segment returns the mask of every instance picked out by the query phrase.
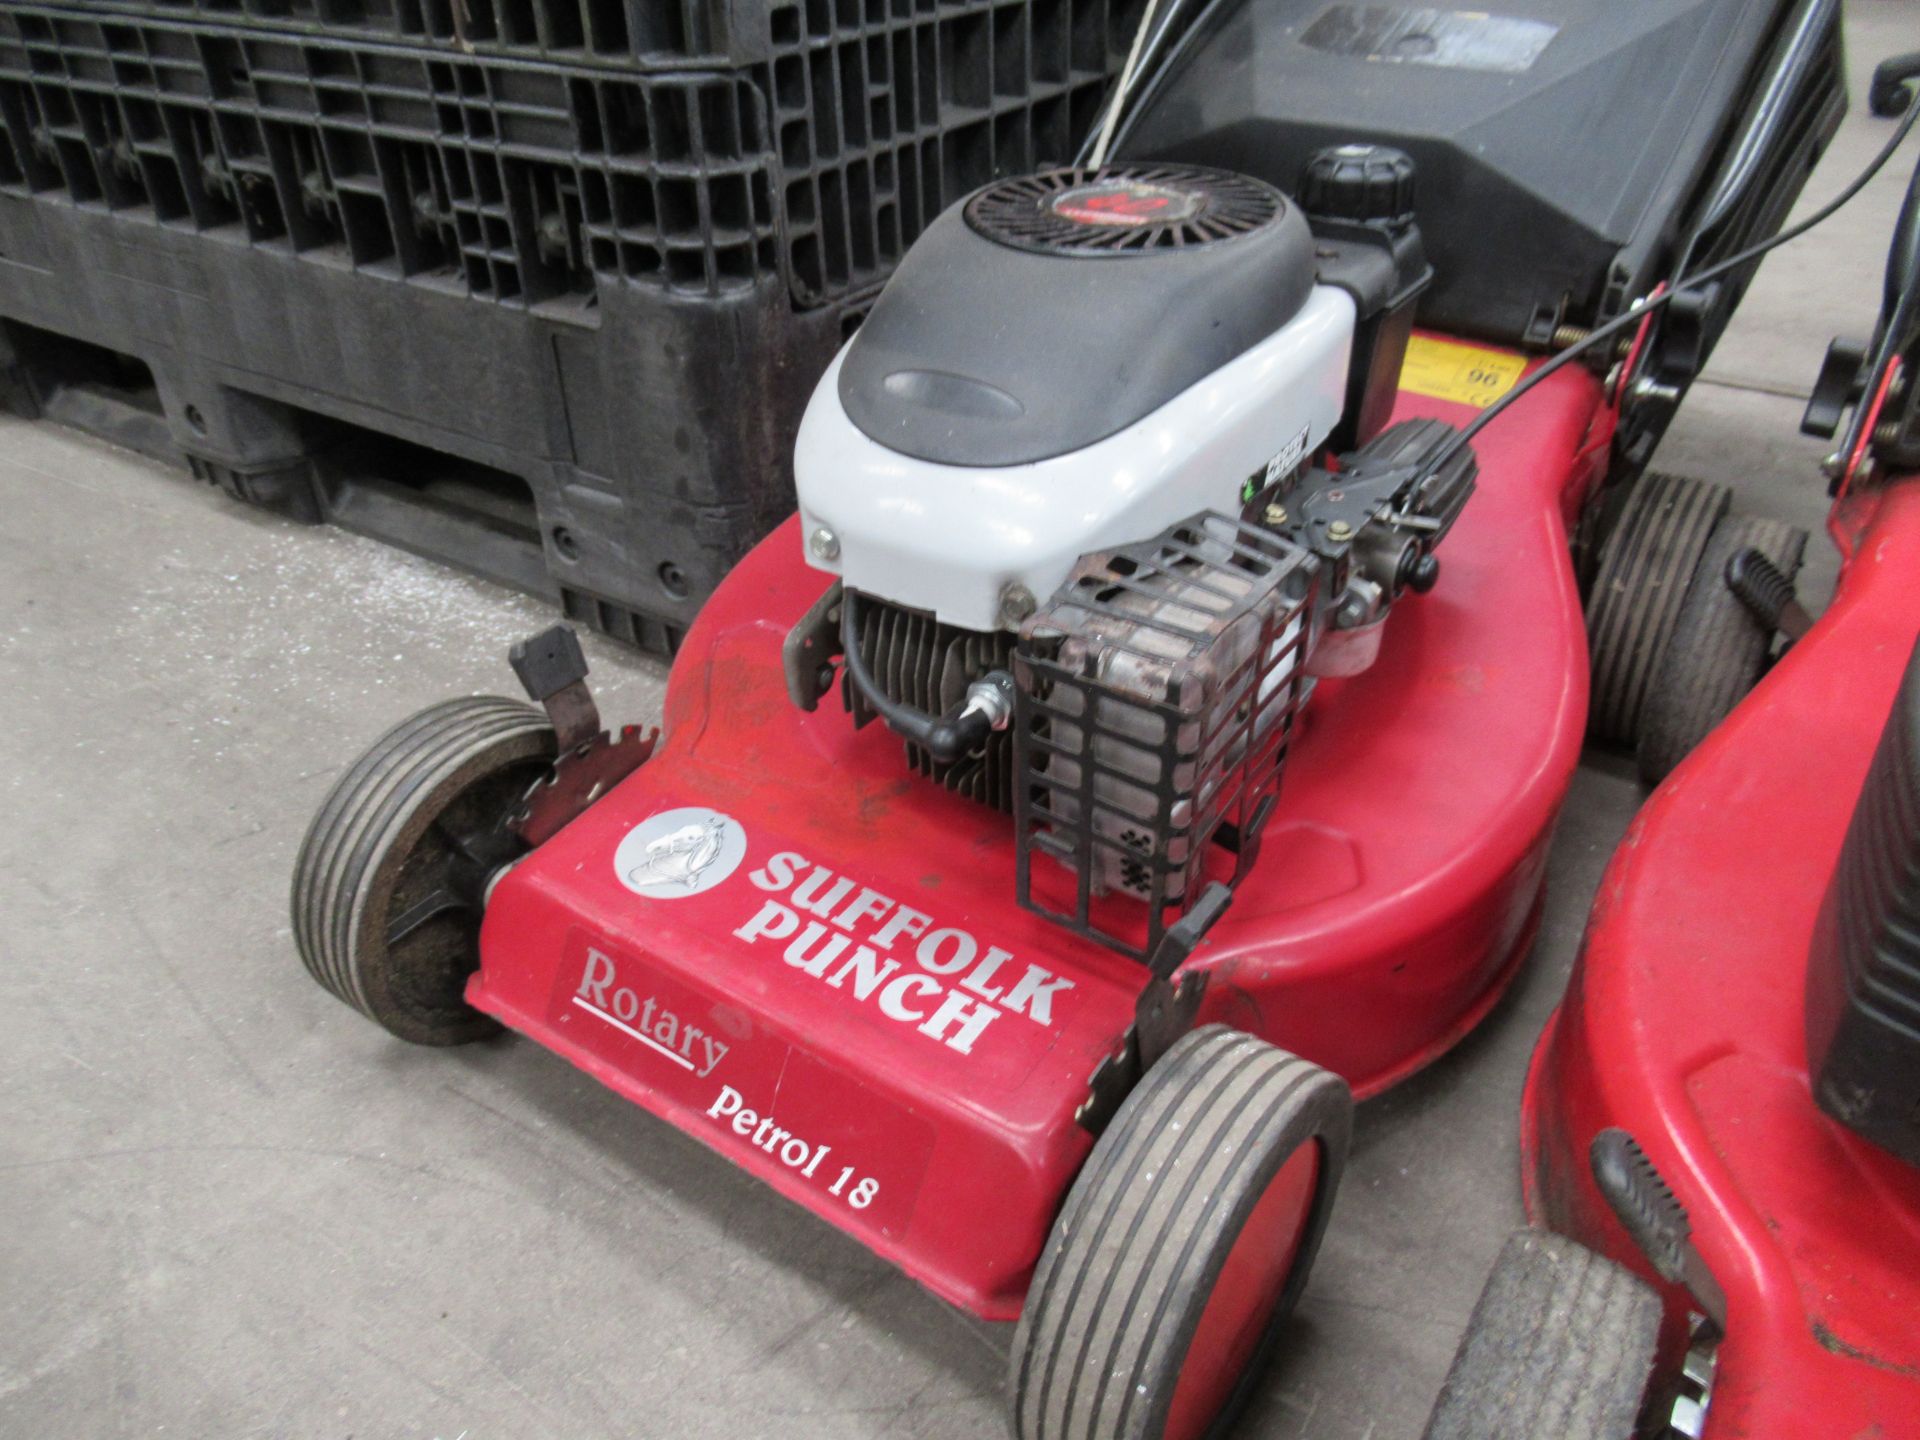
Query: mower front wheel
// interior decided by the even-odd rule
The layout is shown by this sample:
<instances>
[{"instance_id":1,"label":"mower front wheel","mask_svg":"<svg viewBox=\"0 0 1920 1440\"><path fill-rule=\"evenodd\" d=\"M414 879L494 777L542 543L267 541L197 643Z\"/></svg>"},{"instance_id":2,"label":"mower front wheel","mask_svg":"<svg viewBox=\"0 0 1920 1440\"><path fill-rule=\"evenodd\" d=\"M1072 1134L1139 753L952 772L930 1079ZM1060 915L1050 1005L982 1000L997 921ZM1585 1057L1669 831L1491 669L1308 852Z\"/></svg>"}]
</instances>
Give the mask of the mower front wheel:
<instances>
[{"instance_id":1,"label":"mower front wheel","mask_svg":"<svg viewBox=\"0 0 1920 1440\"><path fill-rule=\"evenodd\" d=\"M1339 1077L1242 1033L1212 1025L1184 1037L1147 1073L1097 1142L1043 1250L1014 1341L1009 1375L1013 1428L1020 1440L1188 1440L1224 1429L1245 1402L1282 1323L1303 1288L1331 1209L1351 1132L1352 1098Z\"/></svg>"},{"instance_id":2,"label":"mower front wheel","mask_svg":"<svg viewBox=\"0 0 1920 1440\"><path fill-rule=\"evenodd\" d=\"M1773 630L1759 621L1727 583L1728 564L1741 550L1758 549L1789 581L1798 573L1808 538L1807 532L1779 521L1744 515L1727 515L1715 527L1678 612L1670 642L1643 704L1636 745L1638 768L1645 783L1656 786L1725 719L1764 675L1772 659Z\"/></svg>"},{"instance_id":3,"label":"mower front wheel","mask_svg":"<svg viewBox=\"0 0 1920 1440\"><path fill-rule=\"evenodd\" d=\"M1424 1440L1633 1440L1647 1405L1662 1314L1660 1296L1637 1276L1565 1236L1531 1229L1508 1238L1470 1319L1425 1431Z\"/></svg>"},{"instance_id":4,"label":"mower front wheel","mask_svg":"<svg viewBox=\"0 0 1920 1440\"><path fill-rule=\"evenodd\" d=\"M1630 746L1639 736L1642 708L1669 646L1680 607L1713 530L1730 508L1731 491L1725 486L1664 472L1649 472L1635 482L1600 548L1597 573L1585 603L1591 666L1589 733L1596 740Z\"/></svg>"},{"instance_id":5,"label":"mower front wheel","mask_svg":"<svg viewBox=\"0 0 1920 1440\"><path fill-rule=\"evenodd\" d=\"M464 1002L465 983L477 965L480 904L487 875L522 849L505 830L504 819L550 766L557 744L544 712L522 702L485 696L446 701L389 730L334 786L309 828L297 859L291 901L293 935L306 968L319 984L402 1039L429 1045L455 1044L493 1034L499 1026Z\"/></svg>"}]
</instances>

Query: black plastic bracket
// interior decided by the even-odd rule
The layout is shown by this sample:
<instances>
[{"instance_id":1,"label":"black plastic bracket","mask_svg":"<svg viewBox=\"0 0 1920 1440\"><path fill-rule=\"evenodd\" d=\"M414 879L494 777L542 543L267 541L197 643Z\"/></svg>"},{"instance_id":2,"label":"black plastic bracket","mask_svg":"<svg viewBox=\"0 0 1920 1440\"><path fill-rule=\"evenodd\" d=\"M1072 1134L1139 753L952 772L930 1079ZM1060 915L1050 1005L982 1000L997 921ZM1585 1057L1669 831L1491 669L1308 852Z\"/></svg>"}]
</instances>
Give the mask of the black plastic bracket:
<instances>
[{"instance_id":1,"label":"black plastic bracket","mask_svg":"<svg viewBox=\"0 0 1920 1440\"><path fill-rule=\"evenodd\" d=\"M813 712L832 688L836 675L833 659L843 652L840 628L841 582L835 581L827 588L789 632L782 645L783 667L790 700L803 711Z\"/></svg>"},{"instance_id":2,"label":"black plastic bracket","mask_svg":"<svg viewBox=\"0 0 1920 1440\"><path fill-rule=\"evenodd\" d=\"M529 697L544 707L555 729L559 752L565 754L592 740L602 731L597 708L586 682L589 667L575 630L567 625L557 625L512 645L508 660Z\"/></svg>"},{"instance_id":3,"label":"black plastic bracket","mask_svg":"<svg viewBox=\"0 0 1920 1440\"><path fill-rule=\"evenodd\" d=\"M1684 389L1702 372L1738 297L1725 283L1715 281L1696 287L1685 284L1669 304L1658 334L1654 369L1663 385ZM1667 401L1649 397L1677 408L1678 400Z\"/></svg>"},{"instance_id":4,"label":"black plastic bracket","mask_svg":"<svg viewBox=\"0 0 1920 1440\"><path fill-rule=\"evenodd\" d=\"M1873 114L1882 118L1894 118L1904 113L1913 100L1912 82L1920 76L1920 50L1887 58L1876 67L1869 90L1869 105Z\"/></svg>"},{"instance_id":5,"label":"black plastic bracket","mask_svg":"<svg viewBox=\"0 0 1920 1440\"><path fill-rule=\"evenodd\" d=\"M1847 409L1861 398L1866 362L1866 347L1856 341L1836 337L1829 345L1800 424L1801 433L1824 439L1833 439Z\"/></svg>"},{"instance_id":6,"label":"black plastic bracket","mask_svg":"<svg viewBox=\"0 0 1920 1440\"><path fill-rule=\"evenodd\" d=\"M1229 907L1234 893L1231 887L1217 882L1210 884L1192 908L1168 929L1147 963L1151 975L1137 1000L1135 1020L1122 1037L1118 1049L1104 1058L1089 1079L1089 1091L1074 1119L1095 1136L1101 1133L1140 1078L1192 1027L1207 987L1207 974L1198 971L1176 975L1207 933Z\"/></svg>"}]
</instances>

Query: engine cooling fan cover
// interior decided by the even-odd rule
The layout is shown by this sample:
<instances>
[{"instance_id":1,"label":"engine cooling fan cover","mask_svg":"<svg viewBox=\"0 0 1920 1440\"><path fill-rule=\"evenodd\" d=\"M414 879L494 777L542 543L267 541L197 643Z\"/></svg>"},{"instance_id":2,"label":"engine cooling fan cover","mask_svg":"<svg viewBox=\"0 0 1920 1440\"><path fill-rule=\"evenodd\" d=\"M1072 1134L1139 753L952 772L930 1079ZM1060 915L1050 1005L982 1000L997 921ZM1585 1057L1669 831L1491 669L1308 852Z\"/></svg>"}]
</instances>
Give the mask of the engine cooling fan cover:
<instances>
[{"instance_id":1,"label":"engine cooling fan cover","mask_svg":"<svg viewBox=\"0 0 1920 1440\"><path fill-rule=\"evenodd\" d=\"M1258 179L1184 165L1130 162L1097 170L1058 170L999 182L941 213L909 251L843 354L834 388L845 419L868 440L917 460L966 469L1023 465L1071 454L1119 432L1301 319L1293 345L1282 345L1295 394L1333 397L1345 394L1344 358L1353 304L1320 297L1315 320L1301 320L1319 286L1314 237L1304 212ZM845 449L821 463L823 473L849 463Z\"/></svg>"},{"instance_id":2,"label":"engine cooling fan cover","mask_svg":"<svg viewBox=\"0 0 1920 1440\"><path fill-rule=\"evenodd\" d=\"M1115 164L1095 170L1059 169L1007 180L988 187L966 203L965 218L975 233L1012 248L1045 254L1098 256L1150 254L1196 249L1225 243L1278 223L1288 204L1278 191L1261 181L1243 175L1196 166L1140 162Z\"/></svg>"}]
</instances>

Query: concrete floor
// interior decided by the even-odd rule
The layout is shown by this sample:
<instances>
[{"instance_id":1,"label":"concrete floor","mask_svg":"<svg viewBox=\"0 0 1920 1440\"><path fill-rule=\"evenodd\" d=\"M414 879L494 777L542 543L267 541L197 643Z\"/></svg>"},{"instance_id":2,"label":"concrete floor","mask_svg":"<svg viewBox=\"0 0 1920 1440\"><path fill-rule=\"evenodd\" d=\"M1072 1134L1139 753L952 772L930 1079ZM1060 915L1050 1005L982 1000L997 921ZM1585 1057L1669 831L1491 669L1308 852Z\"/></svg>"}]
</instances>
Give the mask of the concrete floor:
<instances>
[{"instance_id":1,"label":"concrete floor","mask_svg":"<svg viewBox=\"0 0 1920 1440\"><path fill-rule=\"evenodd\" d=\"M543 606L338 532L299 529L224 502L179 474L50 426L0 420L0 953L0 1436L187 1437L984 1436L999 1434L1006 1331L960 1317L843 1238L533 1045L511 1039L440 1053L393 1041L314 987L296 963L284 910L288 876L303 827L335 775L391 720L451 693L511 689L505 645L550 620ZM1355 1154L1319 1267L1242 1434L1289 1440L1417 1436L1493 1254L1519 1216L1514 1122L1527 1054L1562 987L1602 865L1641 796L1620 762L1597 756L1581 769L1555 845L1546 922L1536 957L1496 1014L1451 1057L1362 1112ZM1772 261L1667 445L1662 464L1736 482L1745 505L1819 528L1818 445L1796 435L1799 405L1829 335L1868 327L1905 165L1830 230ZM625 719L657 713L663 667L590 641L602 709ZM1920 6L1883 0L1851 7L1858 67L1920 34ZM1856 113L1810 192L1823 199L1879 144L1886 126Z\"/></svg>"}]
</instances>

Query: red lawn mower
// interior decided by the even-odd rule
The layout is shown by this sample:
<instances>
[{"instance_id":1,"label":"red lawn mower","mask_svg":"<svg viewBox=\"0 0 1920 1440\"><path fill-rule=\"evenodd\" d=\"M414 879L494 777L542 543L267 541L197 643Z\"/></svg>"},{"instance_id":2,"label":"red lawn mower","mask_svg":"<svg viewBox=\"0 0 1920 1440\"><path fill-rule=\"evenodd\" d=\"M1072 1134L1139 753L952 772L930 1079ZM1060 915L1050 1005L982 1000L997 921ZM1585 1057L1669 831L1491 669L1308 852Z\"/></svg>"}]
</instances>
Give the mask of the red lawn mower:
<instances>
[{"instance_id":1,"label":"red lawn mower","mask_svg":"<svg viewBox=\"0 0 1920 1440\"><path fill-rule=\"evenodd\" d=\"M673 666L661 735L602 730L577 643L563 627L517 646L512 661L533 700L457 699L404 722L343 777L311 827L294 877L294 934L316 980L406 1040L451 1044L510 1028L553 1050L983 1318L1018 1321L1009 1385L1020 1436L1198 1436L1228 1424L1307 1275L1340 1179L1353 1101L1391 1086L1454 1044L1493 1004L1532 942L1550 837L1588 722L1589 658L1576 560L1673 585L1688 579L1727 505L1638 473L1841 113L1836 5L1697 0L1660 17L1542 0L1520 18L1269 0L1183 5L1144 6L1129 68L1074 166L999 180L946 212L920 238L817 389L794 447L799 513L745 557L703 611ZM1649 682L1643 593L1624 609L1611 581L1595 611L1607 703L1636 724Z\"/></svg>"},{"instance_id":2,"label":"red lawn mower","mask_svg":"<svg viewBox=\"0 0 1920 1440\"><path fill-rule=\"evenodd\" d=\"M1758 617L1793 641L1779 665L1653 796L1625 838L1603 882L1568 993L1535 1053L1522 1114L1523 1184L1533 1230L1509 1241L1476 1311L1428 1432L1430 1440L1541 1440L1561 1436L1890 1437L1920 1435L1920 647L1920 170L1915 173L1897 231L1880 322L1870 344L1833 343L1803 427L1830 440L1849 419L1827 467L1837 492L1828 527L1844 564L1831 608L1811 623L1786 581L1756 549L1733 550L1706 601L1724 624Z\"/></svg>"}]
</instances>

